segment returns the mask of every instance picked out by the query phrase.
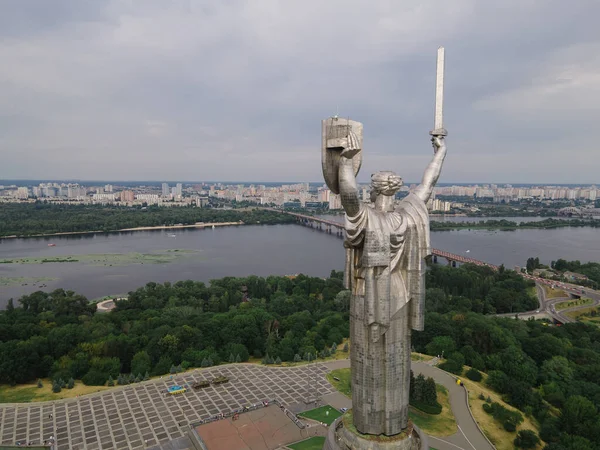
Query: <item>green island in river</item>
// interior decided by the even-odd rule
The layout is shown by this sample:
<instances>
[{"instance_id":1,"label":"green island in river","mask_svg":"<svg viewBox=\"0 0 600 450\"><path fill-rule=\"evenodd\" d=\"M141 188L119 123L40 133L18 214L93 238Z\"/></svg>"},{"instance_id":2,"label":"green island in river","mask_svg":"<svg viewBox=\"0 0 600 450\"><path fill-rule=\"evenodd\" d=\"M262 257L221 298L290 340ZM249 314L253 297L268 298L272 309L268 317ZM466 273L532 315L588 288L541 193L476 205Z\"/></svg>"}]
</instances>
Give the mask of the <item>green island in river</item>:
<instances>
[{"instance_id":1,"label":"green island in river","mask_svg":"<svg viewBox=\"0 0 600 450\"><path fill-rule=\"evenodd\" d=\"M161 229L167 227L191 227L200 224L243 224L247 225L266 224L281 224L296 223L296 218L281 212L259 208L229 209L186 207L169 208L154 206L143 208L108 205L83 205L51 204L38 202L23 204L5 204L0 210L0 238L37 236L101 232L134 231L138 229ZM600 227L600 220L574 219L566 220L548 218L539 221L525 222L492 219L476 222L449 222L431 221L430 225L431 231L441 231L457 229L495 229L499 230L536 229L567 227Z\"/></svg>"}]
</instances>

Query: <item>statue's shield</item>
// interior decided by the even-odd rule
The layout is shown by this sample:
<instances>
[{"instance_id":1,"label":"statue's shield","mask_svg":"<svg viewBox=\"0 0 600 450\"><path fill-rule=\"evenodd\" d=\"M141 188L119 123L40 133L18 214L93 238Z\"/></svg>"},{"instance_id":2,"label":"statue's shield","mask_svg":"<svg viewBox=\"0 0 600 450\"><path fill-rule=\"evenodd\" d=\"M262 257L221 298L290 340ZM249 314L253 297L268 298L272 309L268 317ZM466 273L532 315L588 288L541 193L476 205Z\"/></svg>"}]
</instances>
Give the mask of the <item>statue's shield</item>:
<instances>
[{"instance_id":1,"label":"statue's shield","mask_svg":"<svg viewBox=\"0 0 600 450\"><path fill-rule=\"evenodd\" d=\"M322 168L325 181L330 190L335 194L339 194L339 187L338 172L340 156L342 149L342 142L348 135L351 130L359 140L361 150L363 145L363 124L359 122L347 119L336 117L332 117L322 121ZM359 151L353 158L354 173L357 175L360 169L362 162L362 151Z\"/></svg>"}]
</instances>

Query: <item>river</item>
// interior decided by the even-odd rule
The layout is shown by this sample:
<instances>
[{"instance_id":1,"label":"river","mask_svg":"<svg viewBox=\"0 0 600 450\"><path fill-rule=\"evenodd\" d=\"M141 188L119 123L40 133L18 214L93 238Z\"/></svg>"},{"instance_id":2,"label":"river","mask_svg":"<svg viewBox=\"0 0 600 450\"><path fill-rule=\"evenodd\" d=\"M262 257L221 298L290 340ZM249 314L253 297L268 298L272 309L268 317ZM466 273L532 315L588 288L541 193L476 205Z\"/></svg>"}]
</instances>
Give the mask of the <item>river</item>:
<instances>
[{"instance_id":1,"label":"river","mask_svg":"<svg viewBox=\"0 0 600 450\"><path fill-rule=\"evenodd\" d=\"M0 240L0 261L21 258L38 258L37 263L23 264L0 264L0 308L4 308L8 300L40 289L51 290L60 287L76 291L92 299L107 295L125 293L152 281L161 282L191 279L203 281L228 276L236 276L304 273L313 276L327 276L332 269L343 270L344 251L341 238L298 225L257 225L198 230L193 228L174 232L152 231L56 237ZM600 259L600 228L529 229L510 231L465 230L431 232L432 247L509 267L524 265L527 257L539 257L544 264L559 258L593 261ZM53 262L39 263L41 258L54 259L70 256L78 262ZM329 216L330 220L343 220L343 216ZM48 243L57 245L49 248Z\"/></svg>"}]
</instances>

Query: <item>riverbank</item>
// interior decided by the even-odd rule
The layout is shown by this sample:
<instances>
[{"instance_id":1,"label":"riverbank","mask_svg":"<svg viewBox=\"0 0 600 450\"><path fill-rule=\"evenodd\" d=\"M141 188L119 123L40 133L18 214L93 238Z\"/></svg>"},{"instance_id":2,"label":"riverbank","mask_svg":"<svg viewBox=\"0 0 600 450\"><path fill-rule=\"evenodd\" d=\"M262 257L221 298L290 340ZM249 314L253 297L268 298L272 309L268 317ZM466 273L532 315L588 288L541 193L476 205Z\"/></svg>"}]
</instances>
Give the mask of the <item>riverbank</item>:
<instances>
[{"instance_id":1,"label":"riverbank","mask_svg":"<svg viewBox=\"0 0 600 450\"><path fill-rule=\"evenodd\" d=\"M76 235L85 235L103 233L101 234L112 233L131 232L140 231L163 230L194 228L200 229L205 228L233 226L246 225L242 220L237 222L230 222L208 223L201 222L189 225L185 225L181 224L177 225L169 225L155 226L139 227L119 229L108 231L99 230L75 232L65 232L41 234L23 236L19 235L5 236L0 236L0 239L34 238L41 237L75 236Z\"/></svg>"},{"instance_id":2,"label":"riverbank","mask_svg":"<svg viewBox=\"0 0 600 450\"><path fill-rule=\"evenodd\" d=\"M505 220L490 220L475 222L465 221L467 222L443 222L431 220L430 225L431 231L441 231L467 229L472 230L484 230L511 231L523 229L552 229L570 227L583 227L600 228L600 220L590 219L591 220L574 219L566 220L550 218L538 221L520 222L521 223Z\"/></svg>"}]
</instances>

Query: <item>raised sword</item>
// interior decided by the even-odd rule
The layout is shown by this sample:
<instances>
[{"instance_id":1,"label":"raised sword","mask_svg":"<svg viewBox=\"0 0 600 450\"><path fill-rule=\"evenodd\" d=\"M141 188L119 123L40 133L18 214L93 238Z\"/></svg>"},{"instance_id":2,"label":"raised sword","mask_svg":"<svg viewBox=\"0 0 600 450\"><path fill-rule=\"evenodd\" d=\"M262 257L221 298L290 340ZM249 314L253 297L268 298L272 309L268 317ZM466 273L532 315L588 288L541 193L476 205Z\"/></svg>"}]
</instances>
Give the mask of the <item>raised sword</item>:
<instances>
[{"instance_id":1,"label":"raised sword","mask_svg":"<svg viewBox=\"0 0 600 450\"><path fill-rule=\"evenodd\" d=\"M447 132L443 126L443 104L444 82L445 49L439 46L437 54L436 88L435 103L434 129L429 133L433 136L446 136Z\"/></svg>"}]
</instances>

